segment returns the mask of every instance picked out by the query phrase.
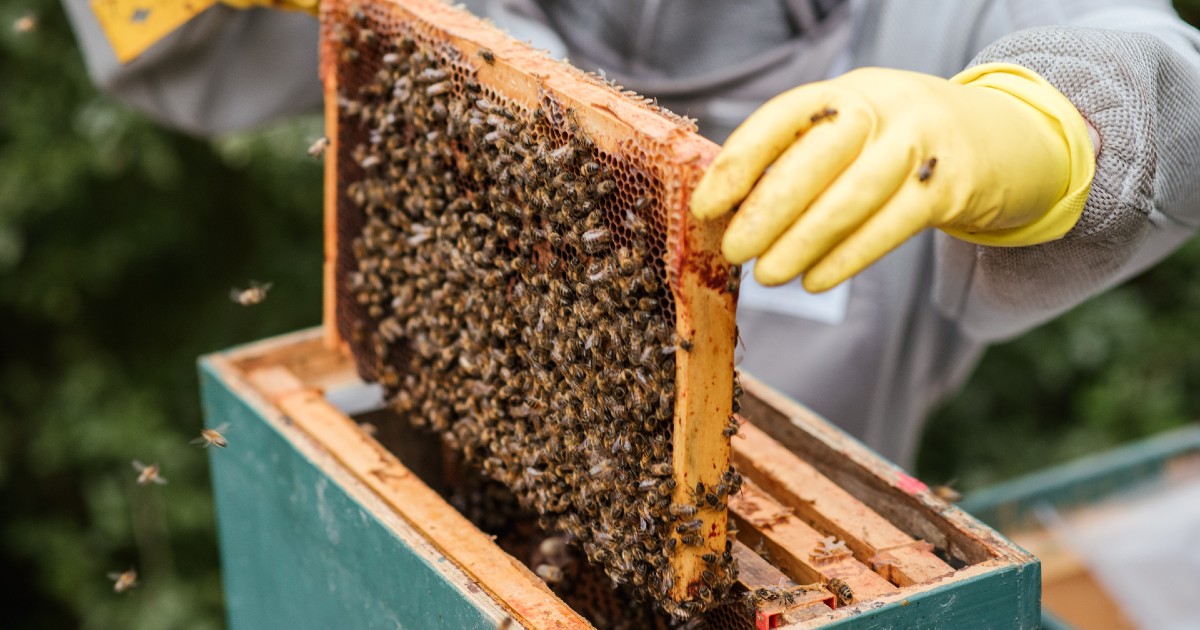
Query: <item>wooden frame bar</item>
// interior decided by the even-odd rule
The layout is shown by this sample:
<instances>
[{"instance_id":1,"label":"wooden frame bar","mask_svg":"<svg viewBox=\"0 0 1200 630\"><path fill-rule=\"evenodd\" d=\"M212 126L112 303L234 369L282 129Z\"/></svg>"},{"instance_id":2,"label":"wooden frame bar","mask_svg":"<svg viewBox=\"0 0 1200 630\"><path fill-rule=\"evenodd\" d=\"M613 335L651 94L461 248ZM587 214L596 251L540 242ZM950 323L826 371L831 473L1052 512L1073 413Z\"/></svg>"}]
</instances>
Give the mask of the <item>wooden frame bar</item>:
<instances>
[{"instance_id":1,"label":"wooden frame bar","mask_svg":"<svg viewBox=\"0 0 1200 630\"><path fill-rule=\"evenodd\" d=\"M932 553L932 546L907 535L751 424L745 422L734 445L735 462L740 472L782 503L793 507L796 516L813 527L844 542L857 559L897 586L917 584L950 574L954 569Z\"/></svg>"}]
</instances>

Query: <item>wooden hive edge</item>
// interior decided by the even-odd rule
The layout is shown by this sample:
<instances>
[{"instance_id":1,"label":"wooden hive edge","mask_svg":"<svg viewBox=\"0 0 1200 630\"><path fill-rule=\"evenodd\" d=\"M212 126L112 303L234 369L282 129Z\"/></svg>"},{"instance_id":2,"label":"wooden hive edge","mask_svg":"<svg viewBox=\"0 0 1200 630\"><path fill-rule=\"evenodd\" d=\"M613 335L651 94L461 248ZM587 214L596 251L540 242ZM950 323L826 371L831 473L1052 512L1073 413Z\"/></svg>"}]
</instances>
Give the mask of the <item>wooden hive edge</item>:
<instances>
[{"instance_id":1,"label":"wooden hive edge","mask_svg":"<svg viewBox=\"0 0 1200 630\"><path fill-rule=\"evenodd\" d=\"M312 383L328 383L332 390L361 383L344 369L344 359L339 359L321 343L321 329L312 329L238 348L218 356L218 364L234 386L249 392L249 398L262 398L264 403L307 406L320 397L320 388ZM873 614L884 608L907 607L909 602L924 601L939 595L945 603L947 589L1001 576L1038 570L1036 559L1007 541L999 549L993 547L987 558L946 575L931 578L921 583L889 589L868 599L832 609L822 601L818 607L806 599L803 606L781 611L775 618L788 627L804 628L836 623L858 615ZM341 444L371 444L370 448L356 446L358 455L329 455L359 479L378 478L381 483L403 478L428 488L414 476L381 472L379 463L392 456L367 435L349 418L321 399L319 405L330 411L317 424L296 422L296 413L274 412L280 426L292 422L297 426L283 428L291 435L308 425L314 427L315 433L303 432L314 448L329 451L321 436L331 430L320 425L336 414L341 418L330 422L341 436L335 442ZM763 571L750 570L740 583L746 588L759 584L768 586L780 584L782 574L774 565ZM406 499L384 502L407 522L412 521L411 502ZM734 553L743 563L750 557L761 559L745 545L734 542ZM748 398L755 399L773 391L751 381L747 388ZM519 563L488 539L485 553L500 554L504 563ZM795 508L795 502L786 496L776 496L768 492L769 500ZM544 589L542 582L522 566L515 572L536 582L536 588ZM785 553L803 556L809 551L808 547L796 548L780 546ZM435 510L445 510L462 519L453 507L443 501ZM812 419L797 419L805 431L819 429L807 424ZM478 536L488 537L462 518L463 527L470 527ZM355 457L366 462L350 467L344 462ZM247 381L246 371L256 371L255 384ZM435 544L435 548L453 559L454 548L447 551ZM991 547L991 541L981 537L979 544ZM364 485L378 496L379 490L370 484ZM931 508L929 512L936 519L941 512ZM262 394L261 389L276 392L273 396ZM1016 554L1005 552L1005 547L1018 550ZM475 575L469 568L463 567L469 577ZM557 627L553 625L540 626L530 622L530 627ZM291 371L297 367L303 372L303 376ZM863 456L869 460L874 455L864 452ZM462 562L455 560L455 566L463 566ZM552 593L542 591L549 597L554 597ZM763 528L750 527L752 532ZM779 560L772 554L772 563ZM828 600L827 592L820 596ZM767 404L779 402L768 399ZM754 492L752 481L748 486ZM818 418L814 422L825 423Z\"/></svg>"}]
</instances>

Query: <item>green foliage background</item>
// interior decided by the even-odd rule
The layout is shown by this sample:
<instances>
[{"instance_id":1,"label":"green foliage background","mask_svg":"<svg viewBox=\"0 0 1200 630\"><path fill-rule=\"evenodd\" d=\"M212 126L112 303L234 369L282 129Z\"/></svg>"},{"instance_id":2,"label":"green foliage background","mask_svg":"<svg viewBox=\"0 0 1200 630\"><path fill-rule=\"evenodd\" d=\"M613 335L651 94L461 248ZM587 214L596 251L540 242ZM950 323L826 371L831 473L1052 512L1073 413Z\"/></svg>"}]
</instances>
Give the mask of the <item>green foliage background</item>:
<instances>
[{"instance_id":1,"label":"green foliage background","mask_svg":"<svg viewBox=\"0 0 1200 630\"><path fill-rule=\"evenodd\" d=\"M0 567L10 586L0 592L5 627L206 628L224 625L206 453L187 444L201 425L194 361L202 353L315 325L320 318L321 170L304 149L322 130L316 116L209 142L165 130L92 89L60 7L54 0L15 0L0 5ZM1180 425L1200 416L1200 274L1200 243L1192 243L1152 271L1012 343L992 349L965 391L938 414L928 429L918 469L923 477L971 488ZM267 302L247 309L229 302L228 290L253 278L275 282ZM164 487L138 487L132 461L159 462L171 483ZM105 574L137 566L144 586L116 597ZM8 26L25 14L37 17L38 29L23 34ZM1189 18L1200 17L1200 0L1178 4Z\"/></svg>"}]
</instances>

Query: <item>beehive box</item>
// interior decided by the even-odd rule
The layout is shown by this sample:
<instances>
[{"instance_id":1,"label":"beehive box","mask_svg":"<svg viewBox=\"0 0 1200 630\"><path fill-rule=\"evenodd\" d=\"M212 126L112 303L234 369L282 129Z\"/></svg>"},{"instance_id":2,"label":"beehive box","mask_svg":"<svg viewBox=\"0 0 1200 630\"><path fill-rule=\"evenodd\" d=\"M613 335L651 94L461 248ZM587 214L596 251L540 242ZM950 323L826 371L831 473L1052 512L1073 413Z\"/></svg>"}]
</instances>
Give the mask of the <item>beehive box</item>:
<instances>
[{"instance_id":1,"label":"beehive box","mask_svg":"<svg viewBox=\"0 0 1200 630\"><path fill-rule=\"evenodd\" d=\"M1191 527L1193 541L1196 518L1171 507L1193 503L1200 483L1200 426L1180 429L1031 474L970 494L962 506L1038 556L1043 566L1042 598L1047 613L1042 626L1056 630L1147 627L1172 627L1170 610L1194 601L1196 570L1187 557L1194 547L1176 537L1180 527ZM1142 559L1132 564L1121 560L1131 546ZM1095 544L1097 532L1108 544ZM1116 581L1113 569L1119 565Z\"/></svg>"},{"instance_id":2,"label":"beehive box","mask_svg":"<svg viewBox=\"0 0 1200 630\"><path fill-rule=\"evenodd\" d=\"M631 627L669 627L673 620L632 605L627 591L614 591L572 568L553 591L529 568L537 560L525 552L544 536L535 532L524 547L503 532L481 530L466 515L481 520L478 502L452 506L455 487L468 483L446 472L436 442L430 448L406 421L380 408L379 392L359 378L350 359L323 344L323 331L311 330L211 355L201 361L205 415L211 425L228 422L229 447L211 452L229 619L232 628L293 627L432 627L493 628L506 623L532 628L606 627L629 621ZM821 419L745 375L743 439L733 440L734 459L747 479L744 495L729 504L738 526L734 550L742 570L733 600L707 617L708 627L774 627L1035 628L1039 622L1039 564L1035 559ZM835 577L851 586L853 599L844 603L825 587ZM485 502L483 513L504 514L507 507Z\"/></svg>"}]
</instances>

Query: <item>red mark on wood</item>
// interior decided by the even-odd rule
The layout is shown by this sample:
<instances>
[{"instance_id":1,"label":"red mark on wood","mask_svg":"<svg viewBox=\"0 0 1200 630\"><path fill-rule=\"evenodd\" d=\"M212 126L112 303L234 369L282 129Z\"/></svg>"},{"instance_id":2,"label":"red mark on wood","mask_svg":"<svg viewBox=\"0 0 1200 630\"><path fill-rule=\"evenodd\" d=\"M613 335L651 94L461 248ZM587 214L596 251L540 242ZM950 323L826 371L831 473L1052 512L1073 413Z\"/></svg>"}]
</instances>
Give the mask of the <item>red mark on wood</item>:
<instances>
[{"instance_id":1,"label":"red mark on wood","mask_svg":"<svg viewBox=\"0 0 1200 630\"><path fill-rule=\"evenodd\" d=\"M915 494L925 490L929 487L924 483L917 479L908 475L901 473L897 484L897 488L909 494Z\"/></svg>"}]
</instances>

